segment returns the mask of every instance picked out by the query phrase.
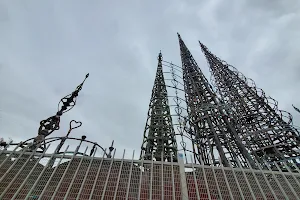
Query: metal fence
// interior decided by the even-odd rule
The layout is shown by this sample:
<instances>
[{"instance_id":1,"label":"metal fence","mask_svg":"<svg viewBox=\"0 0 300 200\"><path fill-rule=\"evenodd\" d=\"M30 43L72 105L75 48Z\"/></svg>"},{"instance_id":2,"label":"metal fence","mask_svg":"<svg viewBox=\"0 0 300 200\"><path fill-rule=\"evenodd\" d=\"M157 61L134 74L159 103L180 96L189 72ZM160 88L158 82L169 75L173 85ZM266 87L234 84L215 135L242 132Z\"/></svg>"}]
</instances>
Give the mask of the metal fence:
<instances>
[{"instance_id":1,"label":"metal fence","mask_svg":"<svg viewBox=\"0 0 300 200\"><path fill-rule=\"evenodd\" d=\"M295 168L295 172L282 172L279 167L277 171L257 169L249 169L222 167L223 166L216 167L194 164L184 164L182 154L179 154L179 158L178 162L170 162L138 160L122 158L122 159L98 157L95 152L92 156L79 155L75 152L71 154L67 154L67 149L60 154L39 153L26 149L4 150L0 151L0 199L4 200L18 199L22 200L27 199L57 200L62 199L74 200L95 199L95 200L126 199L132 200L139 199L164 199L169 200L220 199L299 199L300 195L300 177L299 168Z\"/></svg>"}]
</instances>

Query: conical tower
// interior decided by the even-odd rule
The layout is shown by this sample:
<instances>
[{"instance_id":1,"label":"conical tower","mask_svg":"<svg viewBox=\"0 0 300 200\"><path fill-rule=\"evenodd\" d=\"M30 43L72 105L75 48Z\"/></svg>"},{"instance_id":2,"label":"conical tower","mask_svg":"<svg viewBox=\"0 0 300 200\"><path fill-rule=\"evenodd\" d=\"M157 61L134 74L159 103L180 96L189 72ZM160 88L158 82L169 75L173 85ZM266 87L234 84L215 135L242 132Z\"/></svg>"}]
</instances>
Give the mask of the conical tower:
<instances>
[{"instance_id":1,"label":"conical tower","mask_svg":"<svg viewBox=\"0 0 300 200\"><path fill-rule=\"evenodd\" d=\"M189 120L191 128L191 136L194 146L194 154L199 162L202 162L207 165L219 165L220 163L219 157L223 165L228 166L231 164L236 167L239 163L246 167L250 163L253 167L254 165L253 161L249 154L244 147L238 135L237 130L232 126L230 117L229 117L224 105L220 104L212 88L198 66L190 52L182 40L178 33L183 71L183 75L186 97Z\"/></svg>"},{"instance_id":2,"label":"conical tower","mask_svg":"<svg viewBox=\"0 0 300 200\"><path fill-rule=\"evenodd\" d=\"M287 121L283 120L284 112L279 110L278 110L276 101L269 97L266 97L264 92L255 85L254 81L247 78L235 68L227 64L227 63L211 53L206 46L200 43L201 48L206 58L213 76L213 80L220 94L226 103L230 105L234 112L233 113L238 120L236 126L238 126L242 131L240 136L246 147L256 158L262 162L267 161L278 161L287 159L295 162L299 162L300 148L300 142L299 133L291 126L292 118L290 115Z\"/></svg>"},{"instance_id":3,"label":"conical tower","mask_svg":"<svg viewBox=\"0 0 300 200\"><path fill-rule=\"evenodd\" d=\"M171 161L172 158L174 162L177 161L177 146L175 136L175 132L173 126L172 119L168 102L167 92L163 74L162 63L162 55L163 54L159 53L158 60L158 64L155 81L149 106L147 121L146 123L140 157L144 157L145 160L151 160L153 153L153 158L157 161L161 161L162 157L164 161Z\"/></svg>"}]
</instances>

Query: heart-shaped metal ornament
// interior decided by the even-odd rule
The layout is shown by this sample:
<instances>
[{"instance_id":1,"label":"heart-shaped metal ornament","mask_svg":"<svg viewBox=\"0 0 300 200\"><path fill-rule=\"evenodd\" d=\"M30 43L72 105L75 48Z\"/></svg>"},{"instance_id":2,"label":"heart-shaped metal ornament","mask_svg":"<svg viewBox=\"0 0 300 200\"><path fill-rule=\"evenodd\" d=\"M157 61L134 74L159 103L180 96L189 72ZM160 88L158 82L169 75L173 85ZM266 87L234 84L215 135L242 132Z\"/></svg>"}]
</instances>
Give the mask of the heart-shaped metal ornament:
<instances>
[{"instance_id":1,"label":"heart-shaped metal ornament","mask_svg":"<svg viewBox=\"0 0 300 200\"><path fill-rule=\"evenodd\" d=\"M82 122L74 120L71 120L70 123L70 127L69 125L70 129L71 130L78 128L82 125Z\"/></svg>"}]
</instances>

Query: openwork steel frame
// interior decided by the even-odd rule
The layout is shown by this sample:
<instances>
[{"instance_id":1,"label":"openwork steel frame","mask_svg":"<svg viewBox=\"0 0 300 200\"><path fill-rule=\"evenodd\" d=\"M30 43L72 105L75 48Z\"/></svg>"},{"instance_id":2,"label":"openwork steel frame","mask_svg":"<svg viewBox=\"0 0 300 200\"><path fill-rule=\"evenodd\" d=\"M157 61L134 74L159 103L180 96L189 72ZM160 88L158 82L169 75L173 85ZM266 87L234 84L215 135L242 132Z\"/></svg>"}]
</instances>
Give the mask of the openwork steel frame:
<instances>
[{"instance_id":1,"label":"openwork steel frame","mask_svg":"<svg viewBox=\"0 0 300 200\"><path fill-rule=\"evenodd\" d=\"M171 100L169 105L171 110L171 115L173 119L173 125L174 125L177 144L179 144L178 151L184 154L185 160L186 163L193 162L189 159L189 155L197 153L192 149L193 147L192 138L189 132L187 110L185 95L184 85L182 75L183 74L182 67L176 65L170 62L163 60L162 64L165 70L164 70L166 85L168 92L168 98Z\"/></svg>"},{"instance_id":2,"label":"openwork steel frame","mask_svg":"<svg viewBox=\"0 0 300 200\"><path fill-rule=\"evenodd\" d=\"M165 160L172 161L170 160L177 161L177 145L175 136L175 132L173 126L172 119L169 106L167 92L163 73L162 64L162 55L163 54L159 53L158 60L158 65L155 79L149 106L148 115L144 133L143 141L140 156L144 156L144 159L148 160L154 157L156 161ZM172 157L169 156L172 155Z\"/></svg>"},{"instance_id":3,"label":"openwork steel frame","mask_svg":"<svg viewBox=\"0 0 300 200\"><path fill-rule=\"evenodd\" d=\"M254 168L254 163L238 136L238 129L234 127L227 111L222 105L192 56L190 52L182 40L179 34L178 34L183 70L183 78L185 87L186 97L189 119L191 137L193 138L194 148L196 158L201 163L208 165L220 165L221 163L227 166L234 165L232 166L237 166L239 162L244 166L252 165Z\"/></svg>"},{"instance_id":4,"label":"openwork steel frame","mask_svg":"<svg viewBox=\"0 0 300 200\"><path fill-rule=\"evenodd\" d=\"M292 125L292 116L287 112L278 109L276 101L270 97L267 97L262 89L257 88L253 80L245 77L244 75L235 68L211 53L206 46L199 42L202 50L207 60L212 76L212 81L216 87L218 92L222 97L226 104L228 104L232 110L232 118L234 118L235 125L242 131L239 135L247 149L261 162L267 161L267 162L283 160L287 159L296 163L300 163L299 157L300 155L300 141L299 132Z\"/></svg>"}]
</instances>

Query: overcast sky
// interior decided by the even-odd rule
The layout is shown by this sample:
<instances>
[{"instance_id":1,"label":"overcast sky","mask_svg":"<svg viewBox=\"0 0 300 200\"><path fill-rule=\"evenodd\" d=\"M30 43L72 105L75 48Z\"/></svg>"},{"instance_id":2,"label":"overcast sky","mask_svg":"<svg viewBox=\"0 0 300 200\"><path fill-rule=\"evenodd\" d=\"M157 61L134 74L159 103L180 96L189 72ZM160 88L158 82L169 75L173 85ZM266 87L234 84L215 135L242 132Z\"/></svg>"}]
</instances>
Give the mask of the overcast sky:
<instances>
[{"instance_id":1,"label":"overcast sky","mask_svg":"<svg viewBox=\"0 0 300 200\"><path fill-rule=\"evenodd\" d=\"M300 2L296 0L236 0L228 1L216 0L204 1L196 0L187 2L178 0L162 1L101 1L97 0L79 1L28 0L24 1L0 0L0 137L11 138L16 141L36 136L40 121L56 113L59 99L72 92L83 79L86 73L91 73L79 95L76 107L62 117L60 130L55 132L52 136L61 136L67 132L69 120L73 119L83 121L83 126L72 133L73 137L79 137L83 134L105 147L110 146L111 140L115 140L115 147L120 150L125 148L130 151L136 149L136 155L140 154L140 149L146 117L157 65L157 54L162 51L164 59L180 65L179 46L176 32L179 32L201 68L209 80L208 67L198 44L199 39L215 54L234 66L246 76L252 78L261 89L279 102L279 108L292 112L296 125L300 125L300 114L293 111L292 104L300 108L300 58L299 54L300 38Z\"/></svg>"}]
</instances>

